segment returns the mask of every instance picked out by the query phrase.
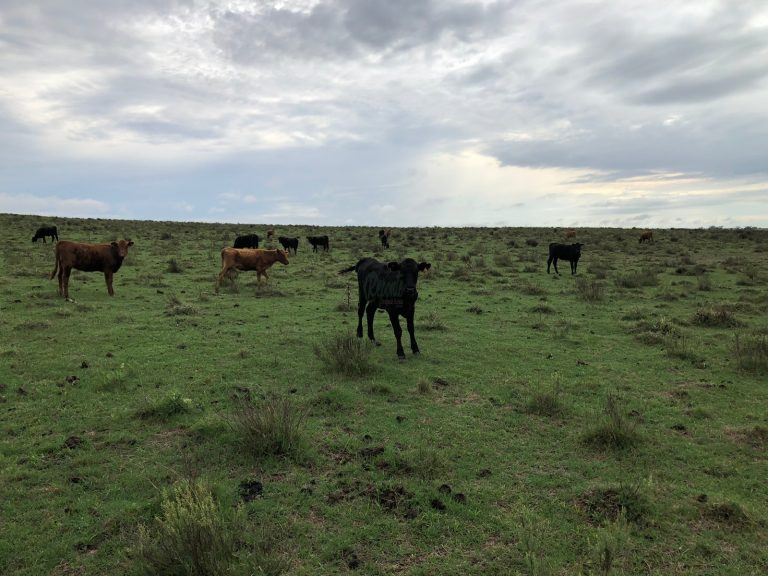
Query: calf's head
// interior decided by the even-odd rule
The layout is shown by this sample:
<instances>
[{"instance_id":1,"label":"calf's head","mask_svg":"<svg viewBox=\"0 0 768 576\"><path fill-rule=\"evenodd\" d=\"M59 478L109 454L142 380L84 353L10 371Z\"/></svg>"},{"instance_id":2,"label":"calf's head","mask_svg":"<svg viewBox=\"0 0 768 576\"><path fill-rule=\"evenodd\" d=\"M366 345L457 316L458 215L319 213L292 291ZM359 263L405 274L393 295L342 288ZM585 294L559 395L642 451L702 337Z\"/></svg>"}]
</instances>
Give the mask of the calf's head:
<instances>
[{"instance_id":1,"label":"calf's head","mask_svg":"<svg viewBox=\"0 0 768 576\"><path fill-rule=\"evenodd\" d=\"M418 293L416 288L419 272L431 268L431 263L425 262L418 263L414 260L410 258L406 258L401 262L389 262L387 267L391 270L399 273L399 276L403 283L403 288L404 296L408 297L414 300L418 297Z\"/></svg>"},{"instance_id":2,"label":"calf's head","mask_svg":"<svg viewBox=\"0 0 768 576\"><path fill-rule=\"evenodd\" d=\"M129 247L134 245L134 242L129 240L111 241L111 248L113 253L121 260L127 256Z\"/></svg>"},{"instance_id":3,"label":"calf's head","mask_svg":"<svg viewBox=\"0 0 768 576\"><path fill-rule=\"evenodd\" d=\"M278 261L285 265L288 265L289 263L288 259L287 254L284 250L277 250L277 261Z\"/></svg>"}]
</instances>

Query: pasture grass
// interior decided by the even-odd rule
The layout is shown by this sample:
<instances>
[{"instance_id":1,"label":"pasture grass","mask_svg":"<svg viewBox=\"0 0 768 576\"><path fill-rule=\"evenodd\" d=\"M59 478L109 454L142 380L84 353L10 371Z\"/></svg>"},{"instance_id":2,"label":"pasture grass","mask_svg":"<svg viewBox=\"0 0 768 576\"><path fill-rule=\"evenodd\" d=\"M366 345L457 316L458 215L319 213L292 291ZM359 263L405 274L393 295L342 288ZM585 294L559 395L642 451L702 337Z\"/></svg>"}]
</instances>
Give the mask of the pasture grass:
<instances>
[{"instance_id":1,"label":"pasture grass","mask_svg":"<svg viewBox=\"0 0 768 576\"><path fill-rule=\"evenodd\" d=\"M378 228L244 225L49 218L4 214L0 220L0 571L12 576L181 573L188 568L167 558L191 560L203 550L198 570L277 574L759 574L765 572L768 510L765 496L768 389L765 385L767 300L763 283L768 256L765 230L654 230L656 244L637 246L637 230L579 229L579 241L586 242L577 277L546 275L547 245L562 239L562 230L525 228L394 229L389 250L376 247ZM433 270L420 275L415 330L422 355L411 356L403 321L406 361L398 361L388 316L376 314L377 348L357 339L355 276L339 277L337 271L374 252L386 261L408 256L433 263ZM73 273L70 303L56 295L52 244L30 243L31 232L47 223L58 225L61 238L94 243L130 236L136 244L114 280L115 296L109 298L100 273ZM301 238L297 256L269 270L270 280L257 285L254 272L242 272L214 295L220 250L240 234L266 231ZM303 237L317 233L331 236L330 253L311 253ZM243 405L263 421L240 428L232 424ZM600 287L600 300L583 299L576 282ZM257 431L262 443L249 446L247 430ZM740 323L717 317L722 308ZM657 283L639 282L649 270ZM604 398L622 399L607 410ZM634 278L627 287L613 278ZM174 259L182 272L168 269Z\"/></svg>"}]
</instances>

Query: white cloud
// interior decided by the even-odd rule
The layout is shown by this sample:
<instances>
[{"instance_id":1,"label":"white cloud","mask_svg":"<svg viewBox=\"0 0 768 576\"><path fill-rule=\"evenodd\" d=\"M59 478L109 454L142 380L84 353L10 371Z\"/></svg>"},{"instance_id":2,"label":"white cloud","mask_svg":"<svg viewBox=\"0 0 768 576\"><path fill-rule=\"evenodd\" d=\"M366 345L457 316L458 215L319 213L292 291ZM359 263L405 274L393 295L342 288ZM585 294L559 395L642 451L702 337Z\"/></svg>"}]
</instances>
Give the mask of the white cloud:
<instances>
[{"instance_id":1,"label":"white cloud","mask_svg":"<svg viewBox=\"0 0 768 576\"><path fill-rule=\"evenodd\" d=\"M0 23L0 148L0 186L5 190L29 190L39 201L14 202L27 212L39 209L101 213L99 206L120 206L121 217L158 215L168 218L242 217L244 205L252 216L265 219L335 222L412 218L414 223L549 223L562 219L625 222L652 211L625 212L653 196L721 199L689 214L691 222L730 216L735 224L761 218L725 189L753 182L762 187L768 182L768 123L767 4L756 2L634 2L445 0L282 0L278 2L139 0L129 3L72 2L64 8L55 3L5 5ZM596 194L618 211L607 215L580 201L585 194ZM50 197L93 197L96 204L49 203ZM135 189L146 190L144 202L124 202ZM559 194L556 206L535 202L546 194ZM658 183L655 176L681 174ZM658 209L676 211L671 200Z\"/></svg>"}]
</instances>

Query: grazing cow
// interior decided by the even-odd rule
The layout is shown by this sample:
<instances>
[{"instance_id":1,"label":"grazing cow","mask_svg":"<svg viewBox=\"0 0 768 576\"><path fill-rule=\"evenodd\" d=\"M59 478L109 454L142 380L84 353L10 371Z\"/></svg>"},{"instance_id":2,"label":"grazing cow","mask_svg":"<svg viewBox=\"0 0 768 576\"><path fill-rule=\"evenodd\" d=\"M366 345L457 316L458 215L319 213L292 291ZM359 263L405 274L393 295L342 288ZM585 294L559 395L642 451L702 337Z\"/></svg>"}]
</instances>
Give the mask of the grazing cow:
<instances>
[{"instance_id":1,"label":"grazing cow","mask_svg":"<svg viewBox=\"0 0 768 576\"><path fill-rule=\"evenodd\" d=\"M572 229L570 229L565 232L565 237L566 239L575 238L577 234L576 230Z\"/></svg>"},{"instance_id":2,"label":"grazing cow","mask_svg":"<svg viewBox=\"0 0 768 576\"><path fill-rule=\"evenodd\" d=\"M292 248L294 255L296 255L299 241L299 237L285 237L281 236L277 238L279 242L285 250L289 253Z\"/></svg>"},{"instance_id":3,"label":"grazing cow","mask_svg":"<svg viewBox=\"0 0 768 576\"><path fill-rule=\"evenodd\" d=\"M289 263L286 253L282 250L248 249L226 248L221 250L222 268L215 284L215 290L218 294L220 284L225 275L227 275L233 270L239 270L246 271L255 270L257 273L257 281L260 281L262 274L268 281L269 277L266 270L276 262L280 262L285 265Z\"/></svg>"},{"instance_id":4,"label":"grazing cow","mask_svg":"<svg viewBox=\"0 0 768 576\"><path fill-rule=\"evenodd\" d=\"M389 244L388 239L390 235L390 231L388 230L381 229L380 231L379 229L379 237L381 244L383 248L389 248Z\"/></svg>"},{"instance_id":5,"label":"grazing cow","mask_svg":"<svg viewBox=\"0 0 768 576\"><path fill-rule=\"evenodd\" d=\"M56 226L49 226L47 227L39 227L36 232L32 239L32 242L37 242L38 239L42 239L45 244L46 242L46 237L50 236L53 242L54 238L57 242L59 239Z\"/></svg>"},{"instance_id":6,"label":"grazing cow","mask_svg":"<svg viewBox=\"0 0 768 576\"><path fill-rule=\"evenodd\" d=\"M267 238L268 240L273 238L275 234L275 233L274 229L269 229L267 232Z\"/></svg>"},{"instance_id":7,"label":"grazing cow","mask_svg":"<svg viewBox=\"0 0 768 576\"><path fill-rule=\"evenodd\" d=\"M377 309L387 310L397 342L397 357L404 361L405 355L401 341L402 331L399 320L399 316L405 317L410 338L410 343L413 354L420 354L414 333L414 323L415 303L418 297L416 286L419 272L431 268L431 264L426 262L418 263L409 257L400 262L382 263L372 258L364 258L355 265L340 271L340 274L356 271L359 291L357 337L363 338L362 316L365 311L367 315L367 326L368 338L377 345L373 331L373 321Z\"/></svg>"},{"instance_id":8,"label":"grazing cow","mask_svg":"<svg viewBox=\"0 0 768 576\"><path fill-rule=\"evenodd\" d=\"M246 248L257 249L259 246L259 236L256 234L246 234L248 235L237 236L234 244L234 248Z\"/></svg>"},{"instance_id":9,"label":"grazing cow","mask_svg":"<svg viewBox=\"0 0 768 576\"><path fill-rule=\"evenodd\" d=\"M55 246L56 265L49 279L54 278L58 271L59 294L69 299L68 287L70 274L72 269L90 272L99 271L104 273L109 296L114 296L112 282L113 276L120 268L128 252L128 248L134 245L134 241L124 240L103 244L90 244L67 241L59 241Z\"/></svg>"},{"instance_id":10,"label":"grazing cow","mask_svg":"<svg viewBox=\"0 0 768 576\"><path fill-rule=\"evenodd\" d=\"M324 251L329 251L329 239L327 235L323 236L307 236L307 239L313 247L313 252L317 252L318 245L319 246L323 247Z\"/></svg>"},{"instance_id":11,"label":"grazing cow","mask_svg":"<svg viewBox=\"0 0 768 576\"><path fill-rule=\"evenodd\" d=\"M571 271L572 275L576 273L577 264L580 257L583 244L579 243L575 243L570 245L551 243L549 246L549 257L547 263L547 273L550 274L550 266L553 262L554 264L555 273L559 275L557 264L558 259L566 260L570 262Z\"/></svg>"},{"instance_id":12,"label":"grazing cow","mask_svg":"<svg viewBox=\"0 0 768 576\"><path fill-rule=\"evenodd\" d=\"M642 232L639 239L639 243L647 242L652 243L654 243L653 235L653 231L647 230Z\"/></svg>"}]
</instances>

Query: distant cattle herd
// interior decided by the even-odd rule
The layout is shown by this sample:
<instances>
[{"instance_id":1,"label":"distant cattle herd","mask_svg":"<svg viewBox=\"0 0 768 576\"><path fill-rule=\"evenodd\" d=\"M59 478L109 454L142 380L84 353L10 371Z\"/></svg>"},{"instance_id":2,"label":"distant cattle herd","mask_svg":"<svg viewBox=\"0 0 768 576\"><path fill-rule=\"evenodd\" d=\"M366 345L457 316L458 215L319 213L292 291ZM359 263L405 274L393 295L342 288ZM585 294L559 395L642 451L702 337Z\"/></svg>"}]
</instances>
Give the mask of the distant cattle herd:
<instances>
[{"instance_id":1,"label":"distant cattle herd","mask_svg":"<svg viewBox=\"0 0 768 576\"><path fill-rule=\"evenodd\" d=\"M415 303L418 297L416 286L419 272L431 269L431 264L406 258L399 262L382 263L372 258L363 258L354 265L341 270L340 274L356 271L358 283L358 319L357 336L363 338L362 314L367 314L367 336L374 343L373 320L377 310L387 311L397 342L397 354L400 359L406 358L401 342L402 330L399 321L400 316L405 317L412 353L418 354L419 350L414 333ZM60 240L56 226L41 226L34 234L32 241L55 239L55 266L50 279L58 275L58 293L69 300L69 278L72 270L103 272L109 296L113 296L113 276L120 268L134 241L122 240L101 244L91 244ZM217 294L224 278L230 278L233 271L257 271L257 282L270 280L267 271L275 262L289 265L288 255L297 255L299 237L278 236L278 241L282 249L259 249L260 238L256 233L236 236L233 247L224 247L221 252L222 268L214 284ZM560 244L550 243L547 263L547 274L553 264L555 273L559 275L557 260L569 261L572 275L576 274L583 243ZM330 249L329 236L306 236L315 253L319 248L326 252ZM377 235L382 249L389 249L390 230L380 229ZM654 243L653 232L645 229L640 235L639 243ZM577 237L576 230L568 229L564 236L569 239ZM269 229L266 238L271 241L276 231Z\"/></svg>"}]
</instances>

